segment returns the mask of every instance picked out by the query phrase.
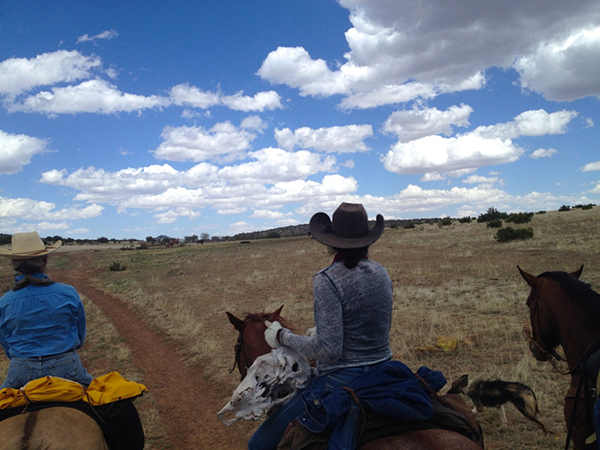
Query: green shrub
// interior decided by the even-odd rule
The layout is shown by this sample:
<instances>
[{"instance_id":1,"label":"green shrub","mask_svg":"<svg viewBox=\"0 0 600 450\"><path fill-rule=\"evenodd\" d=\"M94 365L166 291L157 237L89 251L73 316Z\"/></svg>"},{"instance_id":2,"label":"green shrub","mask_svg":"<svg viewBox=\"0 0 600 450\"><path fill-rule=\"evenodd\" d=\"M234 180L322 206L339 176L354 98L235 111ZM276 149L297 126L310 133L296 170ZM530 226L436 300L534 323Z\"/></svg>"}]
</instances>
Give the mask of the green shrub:
<instances>
[{"instance_id":1,"label":"green shrub","mask_svg":"<svg viewBox=\"0 0 600 450\"><path fill-rule=\"evenodd\" d=\"M440 222L440 225L443 226L447 226L452 225L453 221L454 220L449 217L445 217L447 218L443 218Z\"/></svg>"},{"instance_id":2,"label":"green shrub","mask_svg":"<svg viewBox=\"0 0 600 450\"><path fill-rule=\"evenodd\" d=\"M126 270L126 266L121 264L121 263L115 261L109 266L109 270L112 271L122 271Z\"/></svg>"},{"instance_id":3,"label":"green shrub","mask_svg":"<svg viewBox=\"0 0 600 450\"><path fill-rule=\"evenodd\" d=\"M411 221L406 223L405 223L403 227L405 229L414 229L415 227L415 223Z\"/></svg>"},{"instance_id":4,"label":"green shrub","mask_svg":"<svg viewBox=\"0 0 600 450\"><path fill-rule=\"evenodd\" d=\"M587 210L591 209L596 205L589 203L591 204L580 205L576 205L572 208L579 208L583 210Z\"/></svg>"},{"instance_id":5,"label":"green shrub","mask_svg":"<svg viewBox=\"0 0 600 450\"><path fill-rule=\"evenodd\" d=\"M571 207L567 205L563 205L557 210L561 212L567 211L570 211Z\"/></svg>"},{"instance_id":6,"label":"green shrub","mask_svg":"<svg viewBox=\"0 0 600 450\"><path fill-rule=\"evenodd\" d=\"M506 218L506 222L511 222L517 224L529 223L534 215L534 213L512 213Z\"/></svg>"},{"instance_id":7,"label":"green shrub","mask_svg":"<svg viewBox=\"0 0 600 450\"><path fill-rule=\"evenodd\" d=\"M472 222L472 218L469 216L465 216L467 217L460 218L458 219L459 223L470 223Z\"/></svg>"},{"instance_id":8,"label":"green shrub","mask_svg":"<svg viewBox=\"0 0 600 450\"><path fill-rule=\"evenodd\" d=\"M487 225L488 228L501 228L503 224L503 223L502 219L501 219L497 218L499 219L494 219L488 222Z\"/></svg>"},{"instance_id":9,"label":"green shrub","mask_svg":"<svg viewBox=\"0 0 600 450\"><path fill-rule=\"evenodd\" d=\"M502 228L497 231L495 238L498 242L507 242L513 240L521 239L522 240L526 239L533 238L534 233L533 228L520 228L516 229L511 227Z\"/></svg>"},{"instance_id":10,"label":"green shrub","mask_svg":"<svg viewBox=\"0 0 600 450\"><path fill-rule=\"evenodd\" d=\"M483 213L478 216L477 221L478 222L488 222L497 219L505 219L508 215L507 213L501 212L500 212L496 209L492 207L490 207L486 213Z\"/></svg>"}]
</instances>

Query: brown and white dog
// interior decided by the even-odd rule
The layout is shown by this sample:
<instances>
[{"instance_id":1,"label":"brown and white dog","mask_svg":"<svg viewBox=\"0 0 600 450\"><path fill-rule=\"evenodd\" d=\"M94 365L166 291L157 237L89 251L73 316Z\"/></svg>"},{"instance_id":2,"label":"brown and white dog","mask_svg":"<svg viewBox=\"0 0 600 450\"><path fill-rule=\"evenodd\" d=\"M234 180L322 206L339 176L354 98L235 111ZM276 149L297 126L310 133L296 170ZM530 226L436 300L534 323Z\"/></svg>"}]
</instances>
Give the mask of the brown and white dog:
<instances>
[{"instance_id":1,"label":"brown and white dog","mask_svg":"<svg viewBox=\"0 0 600 450\"><path fill-rule=\"evenodd\" d=\"M459 393L467 395L475 405L473 412L481 412L484 407L493 407L497 408L503 425L507 425L507 422L504 404L511 402L525 417L534 422L541 428L544 433L548 433L546 427L538 418L539 413L537 399L533 390L525 384L518 382L511 382L499 380L475 380L469 383L468 375L463 375L453 382L451 388L447 393Z\"/></svg>"}]
</instances>

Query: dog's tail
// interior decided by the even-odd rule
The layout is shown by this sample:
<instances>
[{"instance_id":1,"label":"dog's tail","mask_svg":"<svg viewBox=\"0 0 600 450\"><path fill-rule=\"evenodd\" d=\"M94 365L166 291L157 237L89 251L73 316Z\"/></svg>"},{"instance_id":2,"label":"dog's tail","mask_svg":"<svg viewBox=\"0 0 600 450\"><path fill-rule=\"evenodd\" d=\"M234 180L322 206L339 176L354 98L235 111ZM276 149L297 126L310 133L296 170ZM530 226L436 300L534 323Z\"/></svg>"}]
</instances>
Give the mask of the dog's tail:
<instances>
[{"instance_id":1,"label":"dog's tail","mask_svg":"<svg viewBox=\"0 0 600 450\"><path fill-rule=\"evenodd\" d=\"M538 418L539 412L537 399L533 390L524 384L518 383L511 383L511 385L507 386L510 400L521 413L526 417L537 424L544 433L548 435L548 431L546 427Z\"/></svg>"}]
</instances>

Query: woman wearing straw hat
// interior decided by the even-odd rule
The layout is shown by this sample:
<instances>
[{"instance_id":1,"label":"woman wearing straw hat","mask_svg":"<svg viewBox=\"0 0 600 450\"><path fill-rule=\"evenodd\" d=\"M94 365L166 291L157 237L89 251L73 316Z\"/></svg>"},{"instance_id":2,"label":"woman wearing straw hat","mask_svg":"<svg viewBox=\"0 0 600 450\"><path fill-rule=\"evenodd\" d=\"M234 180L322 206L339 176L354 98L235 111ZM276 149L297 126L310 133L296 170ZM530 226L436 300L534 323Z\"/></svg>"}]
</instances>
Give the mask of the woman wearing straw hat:
<instances>
[{"instance_id":1,"label":"woman wearing straw hat","mask_svg":"<svg viewBox=\"0 0 600 450\"><path fill-rule=\"evenodd\" d=\"M0 343L10 361L7 377L0 388L19 388L34 379L50 375L57 376L79 382L86 387L90 384L93 378L83 366L76 351L83 345L86 335L86 320L84 308L77 291L71 286L53 282L45 273L48 256L62 245L61 240L51 246L46 246L36 231L25 233L16 233L12 236L11 249L0 249L0 256L10 259L13 269L18 273L13 288L0 298Z\"/></svg>"},{"instance_id":2,"label":"woman wearing straw hat","mask_svg":"<svg viewBox=\"0 0 600 450\"><path fill-rule=\"evenodd\" d=\"M311 336L299 336L274 321L266 331L264 336L271 347L288 346L306 356L318 360L317 376L312 378L309 386L305 391L274 411L254 434L249 442L249 449L276 449L289 423L305 411L304 401L314 401L321 395L337 387L345 386L358 376L391 359L392 355L389 338L392 313L392 284L386 269L378 263L368 259L368 248L382 235L384 228L384 218L377 214L375 226L370 229L366 212L362 204L342 203L333 214L331 220L326 213L317 213L310 219L309 230L315 240L333 249L336 253L332 264L316 274L313 281L315 333Z\"/></svg>"}]
</instances>

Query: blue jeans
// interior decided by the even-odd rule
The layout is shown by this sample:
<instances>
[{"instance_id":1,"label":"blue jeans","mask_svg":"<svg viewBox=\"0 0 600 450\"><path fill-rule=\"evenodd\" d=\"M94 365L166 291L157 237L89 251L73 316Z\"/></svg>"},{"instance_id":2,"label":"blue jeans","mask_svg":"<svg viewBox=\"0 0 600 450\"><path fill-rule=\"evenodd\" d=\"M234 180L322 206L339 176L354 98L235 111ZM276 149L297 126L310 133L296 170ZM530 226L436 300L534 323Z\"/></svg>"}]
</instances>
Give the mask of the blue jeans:
<instances>
[{"instance_id":1,"label":"blue jeans","mask_svg":"<svg viewBox=\"0 0 600 450\"><path fill-rule=\"evenodd\" d=\"M275 450L282 438L290 422L291 422L305 410L304 402L301 394L304 391L298 391L294 397L287 403L274 410L271 414L255 432L248 443L248 450ZM312 390L323 392L329 392L336 388L348 385L354 378L368 371L371 366L352 368L340 369L325 375L313 377L305 391Z\"/></svg>"},{"instance_id":2,"label":"blue jeans","mask_svg":"<svg viewBox=\"0 0 600 450\"><path fill-rule=\"evenodd\" d=\"M55 376L78 382L86 388L91 382L93 378L83 366L79 357L76 351L72 350L63 354L45 357L23 358L11 358L6 379L0 388L20 388L30 381L39 378L47 376Z\"/></svg>"}]
</instances>

